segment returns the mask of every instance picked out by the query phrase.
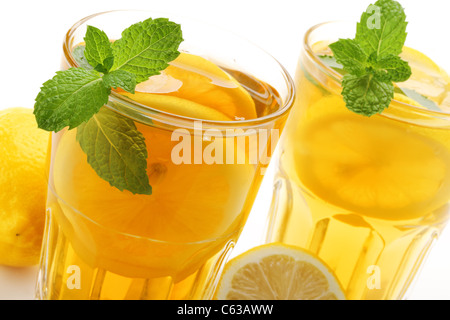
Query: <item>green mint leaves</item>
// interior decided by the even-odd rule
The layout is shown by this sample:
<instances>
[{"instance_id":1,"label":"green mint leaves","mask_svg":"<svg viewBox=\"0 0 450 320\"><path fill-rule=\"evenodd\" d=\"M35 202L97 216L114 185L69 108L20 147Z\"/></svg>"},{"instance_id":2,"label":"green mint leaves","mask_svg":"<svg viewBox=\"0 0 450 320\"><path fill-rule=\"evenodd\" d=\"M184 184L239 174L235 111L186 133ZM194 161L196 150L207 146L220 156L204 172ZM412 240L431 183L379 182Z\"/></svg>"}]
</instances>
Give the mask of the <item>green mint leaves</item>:
<instances>
[{"instance_id":1,"label":"green mint leaves","mask_svg":"<svg viewBox=\"0 0 450 320\"><path fill-rule=\"evenodd\" d=\"M350 74L343 77L342 85L343 87L342 94L346 103L347 108L356 113L361 115L370 116L377 113L381 113L384 109L388 107L393 97L393 86L391 82L387 81L383 81L372 74L368 74L361 76L357 76Z\"/></svg>"},{"instance_id":2,"label":"green mint leaves","mask_svg":"<svg viewBox=\"0 0 450 320\"><path fill-rule=\"evenodd\" d=\"M366 66L368 66L368 56L359 45L355 40L349 39L340 39L339 41L334 43L330 45L330 49L333 51L335 59L338 63L342 64L345 71L352 74L357 75L362 75L366 74Z\"/></svg>"},{"instance_id":3,"label":"green mint leaves","mask_svg":"<svg viewBox=\"0 0 450 320\"><path fill-rule=\"evenodd\" d=\"M360 22L357 25L357 30L355 39L365 52L374 53L379 57L389 54L398 55L401 53L407 36L406 29L407 25L405 12L402 7L397 1L389 0L379 0L374 5L370 5L366 11L362 14Z\"/></svg>"},{"instance_id":4,"label":"green mint leaves","mask_svg":"<svg viewBox=\"0 0 450 320\"><path fill-rule=\"evenodd\" d=\"M147 165L147 154L144 136L137 130L133 121L103 107L107 102L112 88L120 88L131 93L135 92L136 85L163 70L179 55L178 47L183 40L180 26L164 18L150 19L135 24L123 31L122 38L112 43L105 32L89 25L85 37L85 45L74 48L73 55L80 67L57 72L53 78L44 83L35 101L34 112L39 128L49 131L59 131L66 127L70 129L77 128L77 139L82 149L87 155L88 162L99 176L121 191L125 189L137 194L151 194L152 191L146 171Z\"/></svg>"},{"instance_id":5,"label":"green mint leaves","mask_svg":"<svg viewBox=\"0 0 450 320\"><path fill-rule=\"evenodd\" d=\"M166 69L168 65L167 63L177 58L179 54L178 49L179 44L182 40L180 26L171 22L163 18L152 20L146 20L133 25L123 31L122 38L114 42L113 46L114 58L113 70L121 70L129 72L136 75L137 83L147 80L150 76L159 74L159 71Z\"/></svg>"},{"instance_id":6,"label":"green mint leaves","mask_svg":"<svg viewBox=\"0 0 450 320\"><path fill-rule=\"evenodd\" d=\"M121 88L126 91L134 94L136 85L137 84L136 79L136 75L123 70L115 70L109 73L108 73L103 76L103 82L106 87Z\"/></svg>"},{"instance_id":7,"label":"green mint leaves","mask_svg":"<svg viewBox=\"0 0 450 320\"><path fill-rule=\"evenodd\" d=\"M149 76L157 74L168 66L168 62L173 60L180 54L176 49L182 41L182 36L180 26L166 19L148 19L126 29L122 34L122 38L112 44L104 32L92 26L88 26L85 38L86 45L84 49L78 49L75 56L86 66L58 72L56 76L44 84L36 99L35 108L35 114L39 127L48 131L58 131L68 125L70 130L90 119L108 100L104 97L110 94L111 87L119 87L129 92L133 92L137 83L147 80ZM92 68L86 67L87 62Z\"/></svg>"},{"instance_id":8,"label":"green mint leaves","mask_svg":"<svg viewBox=\"0 0 450 320\"><path fill-rule=\"evenodd\" d=\"M103 73L107 73L111 68L114 61L114 57L111 43L106 33L99 29L88 25L84 40L86 44L85 48L84 55L88 63L96 70Z\"/></svg>"},{"instance_id":9,"label":"green mint leaves","mask_svg":"<svg viewBox=\"0 0 450 320\"><path fill-rule=\"evenodd\" d=\"M398 56L401 52L406 38L406 16L402 7L398 2L391 0L379 0L374 5L370 5L362 15L361 20L357 25L357 31L355 39L341 39L329 46L333 53L336 62L341 65L345 73L342 83L342 94L348 109L361 115L370 116L381 112L388 107L394 95L394 82L404 82L411 76L411 70L407 62L403 60Z\"/></svg>"},{"instance_id":10,"label":"green mint leaves","mask_svg":"<svg viewBox=\"0 0 450 320\"><path fill-rule=\"evenodd\" d=\"M147 165L147 151L144 138L131 119L121 116L107 108L103 108L86 122L80 125L77 130L77 139L82 149L87 155L87 161L101 178L109 182L121 191L125 189L140 194L151 194L152 191L146 171Z\"/></svg>"},{"instance_id":11,"label":"green mint leaves","mask_svg":"<svg viewBox=\"0 0 450 320\"><path fill-rule=\"evenodd\" d=\"M111 89L104 86L101 74L94 70L87 70L80 68L72 68L68 70L57 72L55 77L44 83L36 99L34 112L39 128L49 131L59 131L67 126L71 129L75 128L98 112L103 105L107 103Z\"/></svg>"}]
</instances>

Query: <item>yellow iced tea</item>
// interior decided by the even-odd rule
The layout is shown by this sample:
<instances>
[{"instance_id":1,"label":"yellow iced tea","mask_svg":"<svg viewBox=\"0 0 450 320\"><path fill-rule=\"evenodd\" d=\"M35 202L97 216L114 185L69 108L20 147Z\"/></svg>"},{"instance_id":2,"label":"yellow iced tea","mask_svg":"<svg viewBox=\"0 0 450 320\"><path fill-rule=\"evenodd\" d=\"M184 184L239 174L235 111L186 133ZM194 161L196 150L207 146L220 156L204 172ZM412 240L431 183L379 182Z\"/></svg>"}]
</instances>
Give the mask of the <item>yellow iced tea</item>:
<instances>
[{"instance_id":1,"label":"yellow iced tea","mask_svg":"<svg viewBox=\"0 0 450 320\"><path fill-rule=\"evenodd\" d=\"M163 73L138 85L134 96L117 89L113 100L100 111L112 116L132 119L144 138L148 153L147 172L152 190L152 195L134 194L126 190L120 191L98 176L89 164L77 140L77 129L60 131L52 136L46 235L44 240L40 279L38 283L38 297L45 299L206 299L211 297L221 267L241 232L251 208L268 161L252 161L255 152L269 159L276 143L265 131L273 129L281 131L287 116L286 103L272 86L249 75L217 65L197 55L182 53ZM258 141L257 150L248 145L251 139ZM275 114L279 114L270 121L257 119ZM138 104L139 112L129 107Z\"/></svg>"},{"instance_id":2,"label":"yellow iced tea","mask_svg":"<svg viewBox=\"0 0 450 320\"><path fill-rule=\"evenodd\" d=\"M335 273L343 286L349 299L393 299L402 298L428 250L448 220L450 193L450 81L445 72L421 53L405 47L401 57L409 62L414 75L400 87L411 89L428 96L430 103L441 111L430 110L398 91L390 107L381 114L369 117L358 115L348 110L342 98L338 73L323 64L318 56L330 53L327 42L318 41L317 35L322 31L320 26L306 36L306 48L300 59L295 80L298 90L297 103L287 124L281 144L279 167L275 186L272 219L267 241L280 241L308 249L322 258Z\"/></svg>"}]
</instances>

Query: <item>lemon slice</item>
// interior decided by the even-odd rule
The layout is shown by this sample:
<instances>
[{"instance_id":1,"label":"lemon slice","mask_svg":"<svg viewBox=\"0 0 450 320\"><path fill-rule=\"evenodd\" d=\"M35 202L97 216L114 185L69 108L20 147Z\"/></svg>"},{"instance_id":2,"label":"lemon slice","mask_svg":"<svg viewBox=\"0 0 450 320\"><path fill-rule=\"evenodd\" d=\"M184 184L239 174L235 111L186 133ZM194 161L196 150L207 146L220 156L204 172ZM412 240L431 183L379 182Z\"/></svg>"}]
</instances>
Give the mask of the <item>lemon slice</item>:
<instances>
[{"instance_id":1,"label":"lemon slice","mask_svg":"<svg viewBox=\"0 0 450 320\"><path fill-rule=\"evenodd\" d=\"M282 244L267 244L252 249L238 256L227 263L216 293L216 298L220 300L345 300L345 295L338 281L331 270L316 256L299 248Z\"/></svg>"},{"instance_id":2,"label":"lemon slice","mask_svg":"<svg viewBox=\"0 0 450 320\"><path fill-rule=\"evenodd\" d=\"M237 80L213 63L199 56L185 53L181 53L177 59L171 62L169 67L156 76L151 77L146 81L137 85L135 94L131 94L121 90L120 93L140 103L165 111L191 117L208 120L228 121L238 119L253 119L257 117L255 104L249 93L241 86Z\"/></svg>"},{"instance_id":3,"label":"lemon slice","mask_svg":"<svg viewBox=\"0 0 450 320\"><path fill-rule=\"evenodd\" d=\"M204 120L227 121L231 121L233 120L221 112L189 100L184 99L172 96L144 93L137 92L135 95L125 92L124 91L123 95L127 96L133 100L156 109L178 115Z\"/></svg>"},{"instance_id":4,"label":"lemon slice","mask_svg":"<svg viewBox=\"0 0 450 320\"><path fill-rule=\"evenodd\" d=\"M400 220L417 218L443 205L447 201L450 190L450 154L443 145L424 135L405 129L382 118L366 118L350 114L336 114L319 118L305 126L301 133L301 143L295 147L297 172L304 185L315 194L327 202L348 210L381 219ZM317 105L328 103L325 99Z\"/></svg>"},{"instance_id":5,"label":"lemon slice","mask_svg":"<svg viewBox=\"0 0 450 320\"><path fill-rule=\"evenodd\" d=\"M238 81L215 64L205 58L195 55L185 53L181 53L177 59L170 63L171 64L165 71L165 73L183 82L183 86L178 90L172 94L213 108L222 112L232 118L237 117L247 119L253 119L257 117L255 104L248 91L244 89Z\"/></svg>"}]
</instances>

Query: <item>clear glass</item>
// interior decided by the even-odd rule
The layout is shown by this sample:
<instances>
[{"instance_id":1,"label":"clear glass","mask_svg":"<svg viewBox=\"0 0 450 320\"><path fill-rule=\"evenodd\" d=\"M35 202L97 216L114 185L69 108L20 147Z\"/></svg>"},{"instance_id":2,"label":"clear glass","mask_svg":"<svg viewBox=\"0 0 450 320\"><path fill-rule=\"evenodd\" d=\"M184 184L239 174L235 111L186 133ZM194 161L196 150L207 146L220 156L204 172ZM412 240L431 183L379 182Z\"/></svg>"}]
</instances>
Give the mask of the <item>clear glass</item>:
<instances>
[{"instance_id":1,"label":"clear glass","mask_svg":"<svg viewBox=\"0 0 450 320\"><path fill-rule=\"evenodd\" d=\"M323 64L314 52L341 38L354 38L355 23L331 22L312 27L306 34L295 78L297 90L296 105L292 111L279 145L280 149L270 219L266 241L286 243L304 248L319 256L335 273L350 299L402 299L432 245L446 224L449 216L450 184L450 117L448 113L431 111L395 99L382 114L368 118L352 113L346 107L341 95L341 75Z\"/></svg>"},{"instance_id":2,"label":"clear glass","mask_svg":"<svg viewBox=\"0 0 450 320\"><path fill-rule=\"evenodd\" d=\"M149 18L166 17L182 26L184 40L179 50L207 58L232 74L249 91L253 90L262 99L274 99L278 104L277 110L259 110L257 119L234 121L203 121L153 109L113 92L108 103L105 107L133 121L145 137L149 155L147 171L153 190L153 195L134 195L126 190L121 192L97 176L90 166L76 140L76 129L53 133L49 161L49 176L46 225L37 288L37 299L211 299L222 268L243 228L277 140L267 132L281 132L294 100L294 84L286 70L272 57L246 40L212 26L171 14L140 11L114 11L90 16L78 22L68 31L65 39L62 69L77 66L70 50L83 40L87 25L92 25L105 31L110 38L118 39L122 30L134 23ZM194 160L190 163L174 163L172 152L181 139L192 141L191 149ZM199 151L202 156L212 144L230 147L233 155L224 152L222 160L209 163L203 158L198 164L195 157ZM258 141L257 150L261 156L255 161L249 161L255 146L248 141ZM245 161L235 160L239 153Z\"/></svg>"}]
</instances>

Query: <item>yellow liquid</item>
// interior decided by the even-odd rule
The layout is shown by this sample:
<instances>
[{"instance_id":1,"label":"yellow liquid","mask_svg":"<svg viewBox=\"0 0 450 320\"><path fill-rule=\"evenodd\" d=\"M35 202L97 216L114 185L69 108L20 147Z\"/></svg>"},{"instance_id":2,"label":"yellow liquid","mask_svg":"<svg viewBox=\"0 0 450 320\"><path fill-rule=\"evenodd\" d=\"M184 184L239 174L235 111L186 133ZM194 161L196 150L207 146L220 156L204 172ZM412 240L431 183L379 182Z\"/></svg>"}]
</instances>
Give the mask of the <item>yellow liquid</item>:
<instances>
[{"instance_id":1,"label":"yellow liquid","mask_svg":"<svg viewBox=\"0 0 450 320\"><path fill-rule=\"evenodd\" d=\"M393 104L381 115L366 117L352 113L347 109L340 93L340 87L334 82L314 73L304 57L295 76L298 90L297 105L293 110L282 139L278 175L276 180L271 227L267 237L267 241L280 241L310 250L322 258L335 273L344 288L348 299L397 299L403 297L429 248L448 220L450 192L450 130L441 126L437 121L425 121L426 117ZM420 65L421 61L413 61L412 66ZM409 114L409 120L401 119Z\"/></svg>"},{"instance_id":2,"label":"yellow liquid","mask_svg":"<svg viewBox=\"0 0 450 320\"><path fill-rule=\"evenodd\" d=\"M76 129L53 133L50 172L47 226L38 292L41 299L200 299L211 298L223 260L227 258L244 225L262 178L261 170L266 164L245 162L241 164L225 159L227 155L223 155L223 164L191 163L174 164L171 153L180 140L173 141L172 136L173 131L155 121L151 125L135 122L137 129L144 135L148 151L147 170L153 195L135 195L127 191L120 191L98 176L88 163L87 158L76 140ZM245 108L223 100L234 96L235 85L220 86L224 79L217 79L216 85L196 83L201 98L210 97L218 106L207 106L224 113L235 111L236 117L244 117L237 111ZM256 93L258 88L269 93L264 100L255 99L255 116L262 116L264 111L278 106L278 97L267 85L256 81L247 81L244 85ZM185 139L191 140L192 159L199 149L203 152L212 145L210 140L185 133ZM239 150L236 136L224 137L212 138L218 146L233 145L236 156L240 151L248 161L250 150ZM180 79L190 71L187 65L176 69ZM188 93L181 97L194 101L193 92ZM266 154L270 157L272 143L268 140ZM280 128L284 120L272 125ZM141 99L147 93L139 93ZM258 140L259 134L255 131L254 135ZM179 87L176 92L184 92Z\"/></svg>"}]
</instances>

